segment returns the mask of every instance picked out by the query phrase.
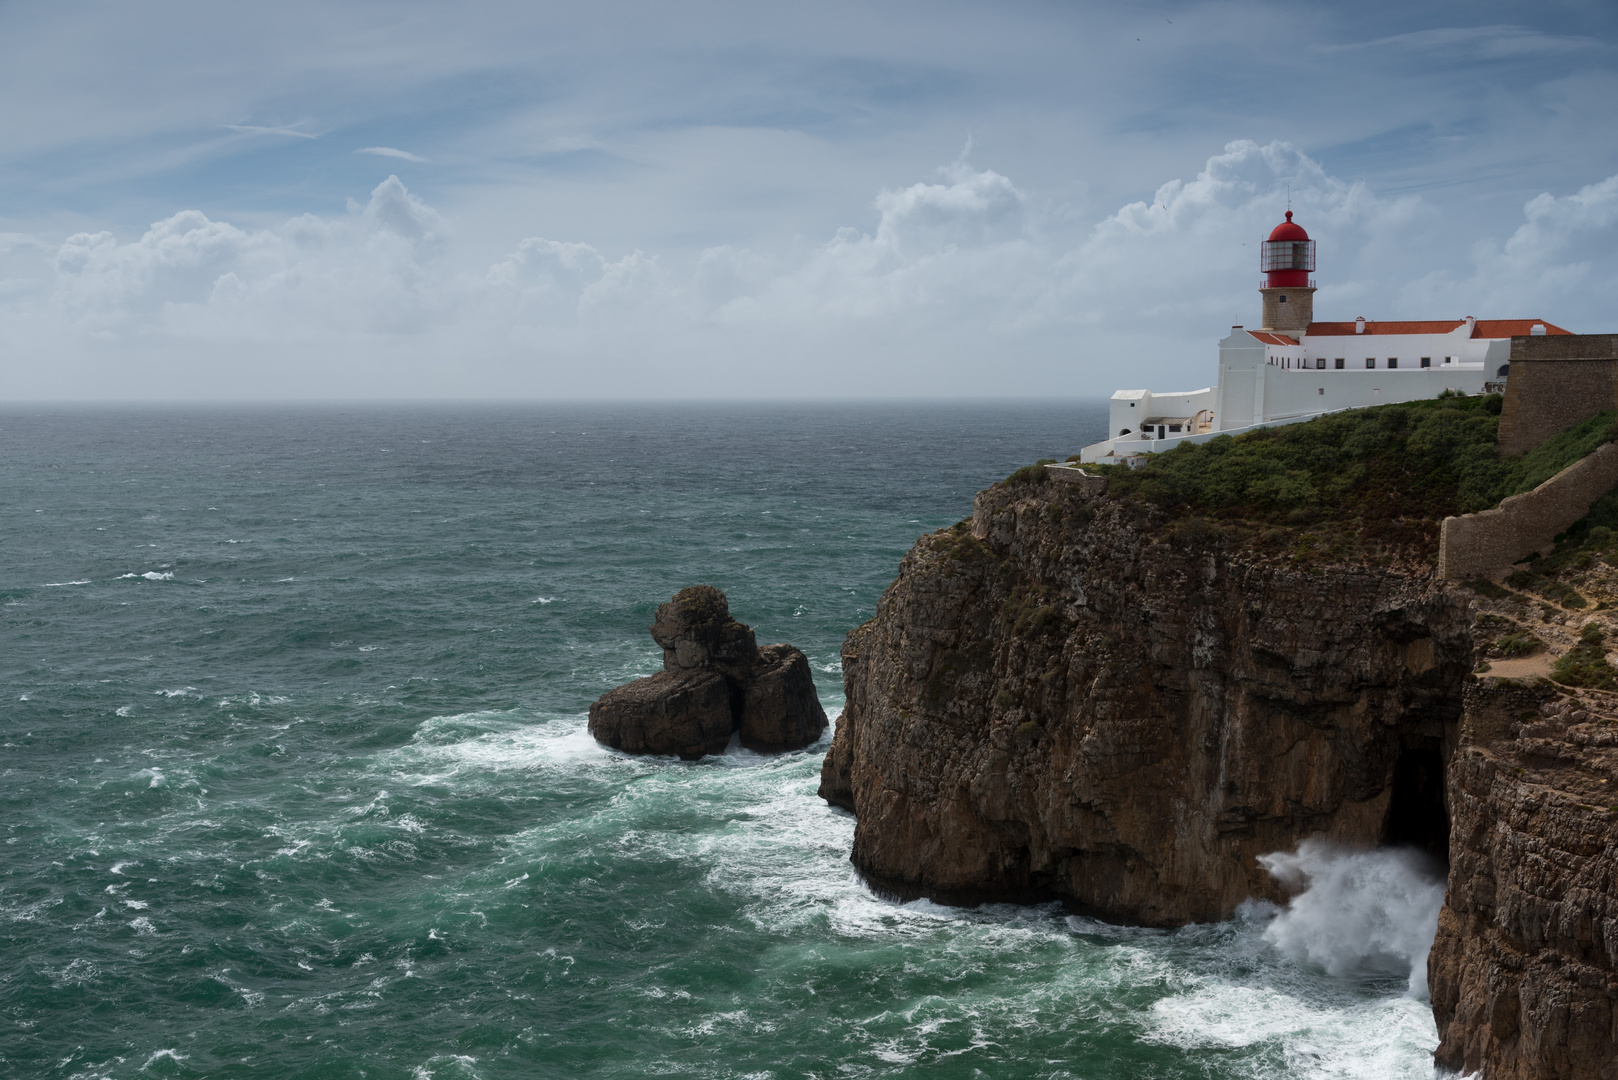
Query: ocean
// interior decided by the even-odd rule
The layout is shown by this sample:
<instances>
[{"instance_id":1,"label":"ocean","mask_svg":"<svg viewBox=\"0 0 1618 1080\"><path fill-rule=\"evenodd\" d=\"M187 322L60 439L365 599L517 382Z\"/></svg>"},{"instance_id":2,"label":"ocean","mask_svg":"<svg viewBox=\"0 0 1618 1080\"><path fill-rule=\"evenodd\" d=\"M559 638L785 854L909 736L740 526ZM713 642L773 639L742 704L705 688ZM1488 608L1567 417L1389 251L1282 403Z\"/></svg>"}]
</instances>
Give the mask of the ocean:
<instances>
[{"instance_id":1,"label":"ocean","mask_svg":"<svg viewBox=\"0 0 1618 1080\"><path fill-rule=\"evenodd\" d=\"M695 763L616 755L588 738L585 710L604 690L661 666L647 629L654 607L686 584L717 584L762 642L790 641L808 654L829 716L842 706L838 644L867 617L915 537L970 515L972 493L1038 457L1063 457L1104 436L1104 402L87 408L9 406L0 416L0 751L0 1074L19 1077L598 1078L1068 1077L1087 1078L1431 1077L1434 1022L1405 965L1337 963L1305 912L1251 905L1230 922L1166 931L1108 925L1049 906L958 909L873 895L847 862L854 820L815 797L825 745L771 758L739 750ZM1340 862L1324 918L1339 926L1357 880L1372 920L1402 886Z\"/></svg>"}]
</instances>

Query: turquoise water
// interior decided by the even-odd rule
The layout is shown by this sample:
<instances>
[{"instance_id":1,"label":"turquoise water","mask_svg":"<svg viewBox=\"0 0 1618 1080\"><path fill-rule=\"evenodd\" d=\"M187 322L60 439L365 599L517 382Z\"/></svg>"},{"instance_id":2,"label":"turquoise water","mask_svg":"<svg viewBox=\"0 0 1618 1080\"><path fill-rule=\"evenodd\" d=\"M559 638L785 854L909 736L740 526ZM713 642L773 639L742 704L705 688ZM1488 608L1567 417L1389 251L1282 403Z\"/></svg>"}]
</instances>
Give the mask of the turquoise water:
<instances>
[{"instance_id":1,"label":"turquoise water","mask_svg":"<svg viewBox=\"0 0 1618 1080\"><path fill-rule=\"evenodd\" d=\"M1 664L0 1071L26 1077L1148 1077L1431 1076L1432 1018L1396 973L1341 979L1275 954L1262 937L1271 911L1172 933L1106 926L1048 907L959 910L874 897L846 862L854 821L814 797L825 744L770 759L740 751L697 763L615 756L585 735L585 709L603 690L660 665L646 628L654 605L688 583L716 583L763 642L792 641L808 653L829 714L841 707L837 644L867 616L914 536L967 516L974 491L1038 456L1064 456L1103 434L1099 404L602 407L11 411L0 414Z\"/></svg>"}]
</instances>

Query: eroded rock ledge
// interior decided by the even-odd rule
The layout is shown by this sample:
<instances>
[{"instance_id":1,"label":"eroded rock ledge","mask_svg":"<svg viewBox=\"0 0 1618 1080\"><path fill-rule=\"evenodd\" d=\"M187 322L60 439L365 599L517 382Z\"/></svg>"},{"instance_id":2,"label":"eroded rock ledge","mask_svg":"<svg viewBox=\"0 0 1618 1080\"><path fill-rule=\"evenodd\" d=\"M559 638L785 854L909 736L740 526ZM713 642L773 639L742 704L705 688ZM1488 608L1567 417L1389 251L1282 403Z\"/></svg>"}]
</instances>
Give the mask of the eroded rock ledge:
<instances>
[{"instance_id":1,"label":"eroded rock ledge","mask_svg":"<svg viewBox=\"0 0 1618 1080\"><path fill-rule=\"evenodd\" d=\"M664 652L664 671L611 690L590 706L589 731L599 742L630 753L677 755L688 760L723 752L734 733L745 747L764 753L806 748L822 735L828 722L816 694L807 659L799 649L785 643L758 648L751 628L731 618L725 594L710 585L682 589L672 600L658 607L650 632Z\"/></svg>"}]
</instances>

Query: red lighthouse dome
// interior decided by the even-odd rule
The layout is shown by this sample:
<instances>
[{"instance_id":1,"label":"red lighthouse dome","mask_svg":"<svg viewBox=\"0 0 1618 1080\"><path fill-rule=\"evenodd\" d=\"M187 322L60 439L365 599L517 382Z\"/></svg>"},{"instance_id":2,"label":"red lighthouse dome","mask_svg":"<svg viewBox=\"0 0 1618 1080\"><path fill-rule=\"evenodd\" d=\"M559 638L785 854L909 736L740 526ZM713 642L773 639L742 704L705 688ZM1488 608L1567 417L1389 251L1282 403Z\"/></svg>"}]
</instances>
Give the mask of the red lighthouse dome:
<instances>
[{"instance_id":1,"label":"red lighthouse dome","mask_svg":"<svg viewBox=\"0 0 1618 1080\"><path fill-rule=\"evenodd\" d=\"M1266 288L1310 288L1309 274L1315 270L1315 245L1303 228L1292 221L1292 211L1287 210L1285 221L1274 228L1261 250L1261 269L1267 276Z\"/></svg>"}]
</instances>

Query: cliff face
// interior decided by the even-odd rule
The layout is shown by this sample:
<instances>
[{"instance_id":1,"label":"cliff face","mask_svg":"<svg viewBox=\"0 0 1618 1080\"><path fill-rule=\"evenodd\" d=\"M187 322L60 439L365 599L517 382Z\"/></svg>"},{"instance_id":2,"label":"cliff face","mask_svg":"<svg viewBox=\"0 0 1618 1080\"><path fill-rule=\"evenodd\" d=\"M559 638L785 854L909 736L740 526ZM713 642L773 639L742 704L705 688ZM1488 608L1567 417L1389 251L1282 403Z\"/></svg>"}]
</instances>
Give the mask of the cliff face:
<instances>
[{"instance_id":1,"label":"cliff face","mask_svg":"<svg viewBox=\"0 0 1618 1080\"><path fill-rule=\"evenodd\" d=\"M1602 642L1618 641L1618 528L1557 558L1475 591L1434 581L1432 560L1312 565L1292 535L1169 519L1142 505L1066 484L1001 484L979 495L971 522L920 539L872 619L848 635L843 652L847 704L822 771L822 796L858 814L852 861L880 888L950 900L1059 896L1107 917L1158 925L1223 918L1248 896L1284 899L1255 857L1321 834L1347 844L1415 843L1450 861L1449 886L1428 968L1442 1066L1491 1080L1618 1080L1618 692L1571 690L1546 679L1558 655L1584 666L1556 676L1618 687ZM1471 677L1473 657L1493 661L1495 676Z\"/></svg>"},{"instance_id":2,"label":"cliff face","mask_svg":"<svg viewBox=\"0 0 1618 1080\"><path fill-rule=\"evenodd\" d=\"M945 899L1059 896L1102 915L1156 926L1223 918L1248 896L1283 898L1254 858L1320 834L1345 843L1414 842L1444 856L1448 833L1440 782L1462 709L1460 688L1473 658L1466 596L1433 583L1431 566L1317 566L1195 520L1170 520L1136 503L1084 493L1075 486L1037 483L999 485L979 495L971 524L924 537L907 556L873 619L850 634L844 646L845 710L823 770L822 795L858 814L852 860L879 887Z\"/></svg>"},{"instance_id":3,"label":"cliff face","mask_svg":"<svg viewBox=\"0 0 1618 1080\"><path fill-rule=\"evenodd\" d=\"M1525 685L1489 678L1468 688L1460 745L1449 770L1449 800L1455 817L1448 893L1428 967L1433 1006L1442 1042L1435 1058L1441 1066L1495 1080L1555 1077L1570 1080L1618 1079L1618 790L1618 695L1586 691L1571 695L1543 683Z\"/></svg>"}]
</instances>

